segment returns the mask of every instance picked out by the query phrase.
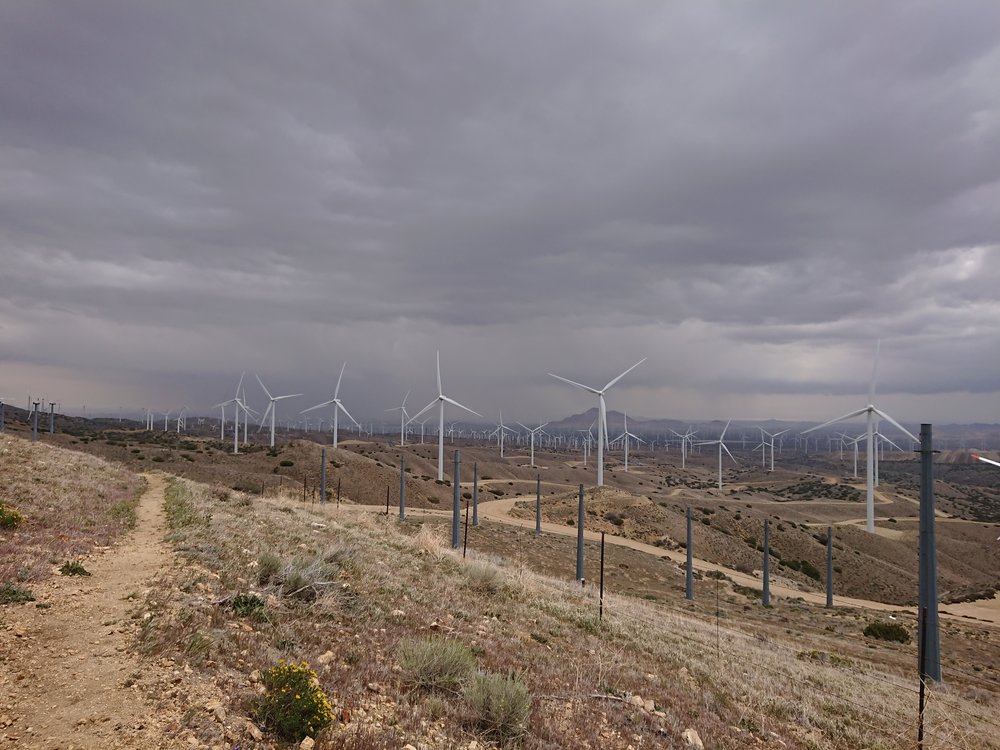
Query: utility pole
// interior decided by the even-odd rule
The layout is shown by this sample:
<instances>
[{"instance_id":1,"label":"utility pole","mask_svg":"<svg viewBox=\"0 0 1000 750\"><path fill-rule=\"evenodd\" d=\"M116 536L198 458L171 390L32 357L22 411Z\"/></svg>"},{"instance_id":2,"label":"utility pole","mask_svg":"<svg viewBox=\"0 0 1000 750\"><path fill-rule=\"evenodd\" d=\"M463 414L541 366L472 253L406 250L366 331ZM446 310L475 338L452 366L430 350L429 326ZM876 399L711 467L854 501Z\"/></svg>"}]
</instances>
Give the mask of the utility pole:
<instances>
[{"instance_id":1,"label":"utility pole","mask_svg":"<svg viewBox=\"0 0 1000 750\"><path fill-rule=\"evenodd\" d=\"M919 592L918 615L920 619L919 636L921 657L920 674L941 683L940 643L938 609L937 571L934 505L933 470L932 424L922 424L920 433L921 479L919 518Z\"/></svg>"}]
</instances>

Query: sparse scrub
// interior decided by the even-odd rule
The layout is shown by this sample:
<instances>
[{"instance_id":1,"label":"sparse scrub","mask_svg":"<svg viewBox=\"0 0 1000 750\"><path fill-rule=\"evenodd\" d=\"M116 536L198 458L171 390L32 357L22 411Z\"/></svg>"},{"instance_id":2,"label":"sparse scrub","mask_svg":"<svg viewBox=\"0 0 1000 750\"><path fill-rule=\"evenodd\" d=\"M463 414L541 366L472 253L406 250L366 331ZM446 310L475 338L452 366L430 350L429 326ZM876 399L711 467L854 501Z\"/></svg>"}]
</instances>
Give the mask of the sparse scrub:
<instances>
[{"instance_id":1,"label":"sparse scrub","mask_svg":"<svg viewBox=\"0 0 1000 750\"><path fill-rule=\"evenodd\" d=\"M91 576L91 574L80 561L67 561L59 569L60 574L64 576Z\"/></svg>"},{"instance_id":2,"label":"sparse scrub","mask_svg":"<svg viewBox=\"0 0 1000 750\"><path fill-rule=\"evenodd\" d=\"M526 731L531 707L530 691L519 675L513 674L507 675L480 672L474 675L463 692L463 696L472 713L474 723L487 739L495 741L504 746L513 744L522 738Z\"/></svg>"},{"instance_id":3,"label":"sparse scrub","mask_svg":"<svg viewBox=\"0 0 1000 750\"><path fill-rule=\"evenodd\" d=\"M15 509L7 507L4 501L0 501L0 529L13 529L17 527L23 522L24 518L22 514Z\"/></svg>"},{"instance_id":4,"label":"sparse scrub","mask_svg":"<svg viewBox=\"0 0 1000 750\"><path fill-rule=\"evenodd\" d=\"M265 601L255 594L238 594L233 599L231 604L234 614L241 617L260 617L263 613L265 606Z\"/></svg>"},{"instance_id":5,"label":"sparse scrub","mask_svg":"<svg viewBox=\"0 0 1000 750\"><path fill-rule=\"evenodd\" d=\"M880 640L897 642L905 644L909 642L911 638L908 630L902 625L898 623L887 623L879 621L868 624L864 629L863 635Z\"/></svg>"},{"instance_id":6,"label":"sparse scrub","mask_svg":"<svg viewBox=\"0 0 1000 750\"><path fill-rule=\"evenodd\" d=\"M22 603L32 601L35 599L30 590L24 587L8 582L4 582L0 584L0 605L15 603Z\"/></svg>"},{"instance_id":7,"label":"sparse scrub","mask_svg":"<svg viewBox=\"0 0 1000 750\"><path fill-rule=\"evenodd\" d=\"M266 691L265 695L258 701L254 714L257 720L284 740L297 743L306 737L315 737L319 731L331 723L334 717L328 698L319 684L318 677L306 662L296 664L283 662L262 673L262 683Z\"/></svg>"},{"instance_id":8,"label":"sparse scrub","mask_svg":"<svg viewBox=\"0 0 1000 750\"><path fill-rule=\"evenodd\" d=\"M457 691L475 668L475 660L470 648L460 641L441 638L426 638L415 640L406 640L400 643L397 652L400 666L405 684L417 689Z\"/></svg>"}]
</instances>

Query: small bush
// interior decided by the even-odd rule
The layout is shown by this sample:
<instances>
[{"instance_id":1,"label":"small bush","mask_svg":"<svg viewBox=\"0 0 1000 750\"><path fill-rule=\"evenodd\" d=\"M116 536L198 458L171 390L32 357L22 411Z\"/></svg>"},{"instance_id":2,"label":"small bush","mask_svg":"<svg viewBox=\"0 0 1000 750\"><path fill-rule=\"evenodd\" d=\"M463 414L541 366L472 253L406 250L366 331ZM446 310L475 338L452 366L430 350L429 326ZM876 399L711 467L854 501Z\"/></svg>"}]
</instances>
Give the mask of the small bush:
<instances>
[{"instance_id":1,"label":"small bush","mask_svg":"<svg viewBox=\"0 0 1000 750\"><path fill-rule=\"evenodd\" d=\"M34 601L34 597L29 589L8 582L0 583L0 605L14 603L21 603Z\"/></svg>"},{"instance_id":2,"label":"small bush","mask_svg":"<svg viewBox=\"0 0 1000 750\"><path fill-rule=\"evenodd\" d=\"M294 466L294 462L292 460L284 459L279 462L279 466L287 468L287 467L291 467Z\"/></svg>"},{"instance_id":3,"label":"small bush","mask_svg":"<svg viewBox=\"0 0 1000 750\"><path fill-rule=\"evenodd\" d=\"M333 721L333 712L326 695L320 686L316 673L310 669L308 663L295 664L282 662L262 674L262 683L267 693L259 700L254 712L256 720L285 740L297 743L306 737L315 737L319 731Z\"/></svg>"},{"instance_id":4,"label":"small bush","mask_svg":"<svg viewBox=\"0 0 1000 750\"><path fill-rule=\"evenodd\" d=\"M16 510L6 507L5 503L0 500L0 529L13 529L20 525L23 521L23 515Z\"/></svg>"},{"instance_id":5,"label":"small bush","mask_svg":"<svg viewBox=\"0 0 1000 750\"><path fill-rule=\"evenodd\" d=\"M803 574L815 580L820 581L820 572L813 564L805 560L800 560L800 569Z\"/></svg>"},{"instance_id":6,"label":"small bush","mask_svg":"<svg viewBox=\"0 0 1000 750\"><path fill-rule=\"evenodd\" d=\"M404 683L416 688L431 690L448 690L457 691L473 671L475 664L472 652L466 645L458 641L439 638L425 638L400 642L397 653Z\"/></svg>"},{"instance_id":7,"label":"small bush","mask_svg":"<svg viewBox=\"0 0 1000 750\"><path fill-rule=\"evenodd\" d=\"M868 637L882 640L899 642L904 644L910 642L910 635L907 629L903 625L896 623L887 623L879 621L870 624L864 628L863 634Z\"/></svg>"},{"instance_id":8,"label":"small bush","mask_svg":"<svg viewBox=\"0 0 1000 750\"><path fill-rule=\"evenodd\" d=\"M263 612L265 605L264 600L255 594L237 594L233 599L231 604L234 614L241 617L259 617Z\"/></svg>"},{"instance_id":9,"label":"small bush","mask_svg":"<svg viewBox=\"0 0 1000 750\"><path fill-rule=\"evenodd\" d=\"M508 676L492 673L479 673L474 676L464 692L464 697L473 715L474 722L487 738L503 745L513 744L521 738L526 731L530 710L530 695L527 687L519 675L513 674Z\"/></svg>"},{"instance_id":10,"label":"small bush","mask_svg":"<svg viewBox=\"0 0 1000 750\"><path fill-rule=\"evenodd\" d=\"M78 561L67 561L59 569L60 574L66 576L91 576L90 572L86 570L82 563Z\"/></svg>"},{"instance_id":11,"label":"small bush","mask_svg":"<svg viewBox=\"0 0 1000 750\"><path fill-rule=\"evenodd\" d=\"M130 529L134 529L137 522L137 518L134 504L128 501L123 501L118 502L111 506L110 511L110 516L124 528Z\"/></svg>"},{"instance_id":12,"label":"small bush","mask_svg":"<svg viewBox=\"0 0 1000 750\"><path fill-rule=\"evenodd\" d=\"M506 576L502 570L496 566L477 562L473 562L467 566L465 571L468 578L468 584L471 589L481 593L495 596L503 592L506 587Z\"/></svg>"},{"instance_id":13,"label":"small bush","mask_svg":"<svg viewBox=\"0 0 1000 750\"><path fill-rule=\"evenodd\" d=\"M273 581L277 578L278 574L284 566L284 562L281 558L274 554L269 552L265 552L258 558L257 575L258 581L261 585L265 585Z\"/></svg>"}]
</instances>

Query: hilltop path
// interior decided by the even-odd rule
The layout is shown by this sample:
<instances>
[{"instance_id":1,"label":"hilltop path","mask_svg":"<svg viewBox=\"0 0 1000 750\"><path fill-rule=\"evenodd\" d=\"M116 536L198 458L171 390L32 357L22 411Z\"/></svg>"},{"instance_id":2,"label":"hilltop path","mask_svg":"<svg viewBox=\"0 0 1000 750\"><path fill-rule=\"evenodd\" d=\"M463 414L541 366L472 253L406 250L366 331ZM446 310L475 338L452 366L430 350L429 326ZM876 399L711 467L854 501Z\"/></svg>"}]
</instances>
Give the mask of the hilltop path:
<instances>
[{"instance_id":1,"label":"hilltop path","mask_svg":"<svg viewBox=\"0 0 1000 750\"><path fill-rule=\"evenodd\" d=\"M169 564L172 555L163 539L167 527L163 509L166 480L159 474L145 474L148 484L137 509L137 527L113 548L83 560L90 577L64 577L57 575L32 588L39 602L6 607L3 615L6 629L0 628L0 748L80 750L87 748L166 748L183 746L163 737L163 725L170 717L160 705L155 710L143 696L138 683L154 676L168 682L171 676L156 664L142 663L126 649L126 635L134 629L130 619L150 579Z\"/></svg>"}]
</instances>

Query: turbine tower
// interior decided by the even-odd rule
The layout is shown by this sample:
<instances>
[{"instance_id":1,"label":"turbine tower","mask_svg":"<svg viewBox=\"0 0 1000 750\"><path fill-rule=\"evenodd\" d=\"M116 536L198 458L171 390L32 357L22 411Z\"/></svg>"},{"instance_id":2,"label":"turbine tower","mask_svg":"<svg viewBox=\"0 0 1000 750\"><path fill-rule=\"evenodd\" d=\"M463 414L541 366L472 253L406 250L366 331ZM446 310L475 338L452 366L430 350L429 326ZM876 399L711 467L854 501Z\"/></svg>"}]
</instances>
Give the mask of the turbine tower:
<instances>
[{"instance_id":1,"label":"turbine tower","mask_svg":"<svg viewBox=\"0 0 1000 750\"><path fill-rule=\"evenodd\" d=\"M332 399L302 411L304 413L330 405L334 405L333 421L333 440L332 447L337 449L338 443L339 421L339 412L342 411L357 427L360 431L361 425L350 414L339 398L339 390L346 365L345 361L340 372L335 389L334 395Z\"/></svg>"},{"instance_id":2,"label":"turbine tower","mask_svg":"<svg viewBox=\"0 0 1000 750\"><path fill-rule=\"evenodd\" d=\"M444 395L442 387L440 364L440 355L437 351L437 397L415 415L410 418L408 423L413 422L437 404L439 408L438 449L438 481L443 481L444 451L444 403L449 403L482 418L482 415L452 399ZM454 481L458 482L457 476Z\"/></svg>"},{"instance_id":3,"label":"turbine tower","mask_svg":"<svg viewBox=\"0 0 1000 750\"><path fill-rule=\"evenodd\" d=\"M885 419L914 441L919 442L917 438L886 413L876 407L874 403L880 342L877 342L874 365L868 393L868 404L863 408L849 413L804 431L802 434L813 432L837 423L865 415L866 419L866 480L867 496L866 531L873 534L875 530L874 517L874 446L875 422L876 416Z\"/></svg>"},{"instance_id":4,"label":"turbine tower","mask_svg":"<svg viewBox=\"0 0 1000 750\"><path fill-rule=\"evenodd\" d=\"M547 374L557 379L592 393L598 397L598 447L597 470L597 486L603 486L603 459L604 449L607 439L607 431L605 393L627 374L644 362L647 358L644 358L607 383L603 389L596 389L551 373Z\"/></svg>"},{"instance_id":5,"label":"turbine tower","mask_svg":"<svg viewBox=\"0 0 1000 750\"><path fill-rule=\"evenodd\" d=\"M505 432L514 432L513 429L503 424L502 419L502 408L499 412L499 422L497 427L493 432L489 434L489 437L497 436L500 453L500 459L504 458L504 444Z\"/></svg>"},{"instance_id":6,"label":"turbine tower","mask_svg":"<svg viewBox=\"0 0 1000 750\"><path fill-rule=\"evenodd\" d=\"M262 421L266 420L269 412L271 417L270 426L270 446L273 450L275 443L275 419L276 405L277 401L289 398L300 396L304 394L290 394L274 397L268 390L259 377L259 375L255 375L255 377L269 399L269 404L263 416Z\"/></svg>"},{"instance_id":7,"label":"turbine tower","mask_svg":"<svg viewBox=\"0 0 1000 750\"><path fill-rule=\"evenodd\" d=\"M387 411L400 411L400 445L401 447L405 445L405 430L406 420L409 416L405 407L410 391L408 390L405 395L401 405L399 406L384 410Z\"/></svg>"}]
</instances>

